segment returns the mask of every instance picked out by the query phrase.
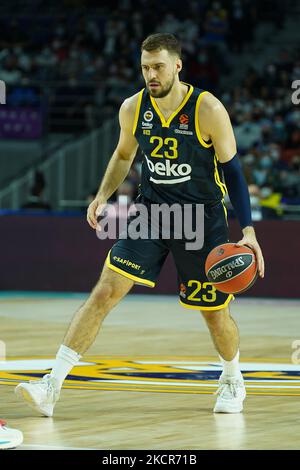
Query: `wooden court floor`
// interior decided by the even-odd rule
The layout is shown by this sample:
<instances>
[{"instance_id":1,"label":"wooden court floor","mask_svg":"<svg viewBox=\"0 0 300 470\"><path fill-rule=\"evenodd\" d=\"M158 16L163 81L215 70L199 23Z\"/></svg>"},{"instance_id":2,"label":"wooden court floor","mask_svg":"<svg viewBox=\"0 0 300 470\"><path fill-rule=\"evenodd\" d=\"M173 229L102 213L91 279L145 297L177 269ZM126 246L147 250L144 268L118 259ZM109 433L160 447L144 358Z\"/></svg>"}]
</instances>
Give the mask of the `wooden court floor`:
<instances>
[{"instance_id":1,"label":"wooden court floor","mask_svg":"<svg viewBox=\"0 0 300 470\"><path fill-rule=\"evenodd\" d=\"M243 414L233 415L213 415L212 410L215 399L213 394L220 369L217 357L203 319L198 312L182 308L175 297L130 295L109 314L95 343L72 374L61 394L54 418L40 417L16 399L13 390L17 382L40 376L49 369L73 313L83 302L85 295L44 295L26 294L13 295L3 293L0 298L0 351L6 349L6 360L0 361L0 416L6 419L10 425L23 431L24 443L19 449L140 449L300 449L300 439L300 308L300 301L260 300L240 298L232 303L232 314L240 328L242 365L248 393Z\"/></svg>"}]
</instances>

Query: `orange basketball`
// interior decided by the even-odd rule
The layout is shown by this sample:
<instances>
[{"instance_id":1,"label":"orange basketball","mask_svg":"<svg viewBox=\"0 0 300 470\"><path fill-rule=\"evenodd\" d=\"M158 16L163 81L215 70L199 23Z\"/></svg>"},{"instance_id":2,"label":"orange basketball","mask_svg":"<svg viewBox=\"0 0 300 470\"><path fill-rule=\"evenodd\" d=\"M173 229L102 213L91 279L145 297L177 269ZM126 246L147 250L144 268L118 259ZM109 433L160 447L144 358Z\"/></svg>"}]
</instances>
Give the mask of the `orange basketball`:
<instances>
[{"instance_id":1,"label":"orange basketball","mask_svg":"<svg viewBox=\"0 0 300 470\"><path fill-rule=\"evenodd\" d=\"M235 293L240 293L250 288L254 283L257 277L257 263L255 255L252 249L247 246L236 246L235 243L225 243L214 248L207 257L205 265L205 270L208 280L221 292L234 294Z\"/></svg>"}]
</instances>

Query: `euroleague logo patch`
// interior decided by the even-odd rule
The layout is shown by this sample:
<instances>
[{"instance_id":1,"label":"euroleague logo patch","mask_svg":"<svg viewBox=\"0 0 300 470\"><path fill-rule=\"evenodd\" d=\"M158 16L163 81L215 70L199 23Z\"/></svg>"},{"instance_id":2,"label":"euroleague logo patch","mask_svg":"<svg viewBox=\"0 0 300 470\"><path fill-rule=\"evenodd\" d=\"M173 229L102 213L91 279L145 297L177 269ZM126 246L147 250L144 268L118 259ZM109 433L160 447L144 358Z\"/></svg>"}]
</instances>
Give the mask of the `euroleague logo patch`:
<instances>
[{"instance_id":1,"label":"euroleague logo patch","mask_svg":"<svg viewBox=\"0 0 300 470\"><path fill-rule=\"evenodd\" d=\"M86 390L106 390L119 391L176 393L193 394L212 394L218 388L218 380L222 370L221 364L213 358L193 357L172 357L148 356L144 357L102 356L87 356L74 367L64 383L64 388ZM248 362L244 361L240 364L248 394L271 396L300 396L300 364L291 364L288 360L272 359L262 359L255 362L248 358ZM0 362L0 384L13 385L30 380L39 379L51 370L55 362L54 358L45 357L27 358L23 357Z\"/></svg>"},{"instance_id":2,"label":"euroleague logo patch","mask_svg":"<svg viewBox=\"0 0 300 470\"><path fill-rule=\"evenodd\" d=\"M188 124L189 122L189 116L186 114L181 114L179 118L180 125L181 124Z\"/></svg>"},{"instance_id":3,"label":"euroleague logo patch","mask_svg":"<svg viewBox=\"0 0 300 470\"><path fill-rule=\"evenodd\" d=\"M180 285L180 293L179 295L184 298L186 298L186 293L187 289L185 285L182 282Z\"/></svg>"}]
</instances>

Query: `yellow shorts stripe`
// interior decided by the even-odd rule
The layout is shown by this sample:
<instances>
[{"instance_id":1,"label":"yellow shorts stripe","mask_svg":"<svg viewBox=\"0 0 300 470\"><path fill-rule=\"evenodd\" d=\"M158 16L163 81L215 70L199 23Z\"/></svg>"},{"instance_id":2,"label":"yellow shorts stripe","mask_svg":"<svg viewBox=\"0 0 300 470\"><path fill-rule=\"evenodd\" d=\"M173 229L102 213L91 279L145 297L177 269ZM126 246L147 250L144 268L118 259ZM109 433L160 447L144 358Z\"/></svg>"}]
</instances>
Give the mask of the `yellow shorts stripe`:
<instances>
[{"instance_id":1,"label":"yellow shorts stripe","mask_svg":"<svg viewBox=\"0 0 300 470\"><path fill-rule=\"evenodd\" d=\"M128 273L125 271L111 264L110 259L110 250L105 261L106 265L111 269L116 272L136 282L137 283L145 285L152 288L155 287L155 283L152 281L151 281L141 278L138 277Z\"/></svg>"},{"instance_id":2,"label":"yellow shorts stripe","mask_svg":"<svg viewBox=\"0 0 300 470\"><path fill-rule=\"evenodd\" d=\"M184 308L196 310L202 310L209 311L216 310L220 310L228 306L229 302L232 300L234 300L234 297L231 293L228 298L224 304L216 306L204 307L206 306L194 306L187 304L186 304L180 299L179 298L179 302Z\"/></svg>"}]
</instances>

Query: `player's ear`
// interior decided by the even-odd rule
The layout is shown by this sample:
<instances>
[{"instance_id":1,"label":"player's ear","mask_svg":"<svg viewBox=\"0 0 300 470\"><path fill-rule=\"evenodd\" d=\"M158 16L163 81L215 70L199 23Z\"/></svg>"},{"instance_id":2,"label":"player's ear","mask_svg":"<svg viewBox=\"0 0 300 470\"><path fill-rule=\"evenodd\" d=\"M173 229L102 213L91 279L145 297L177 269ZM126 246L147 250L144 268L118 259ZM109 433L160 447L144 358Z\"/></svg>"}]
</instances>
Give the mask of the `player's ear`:
<instances>
[{"instance_id":1,"label":"player's ear","mask_svg":"<svg viewBox=\"0 0 300 470\"><path fill-rule=\"evenodd\" d=\"M182 69L182 63L181 59L178 58L176 61L176 67L178 74Z\"/></svg>"}]
</instances>

